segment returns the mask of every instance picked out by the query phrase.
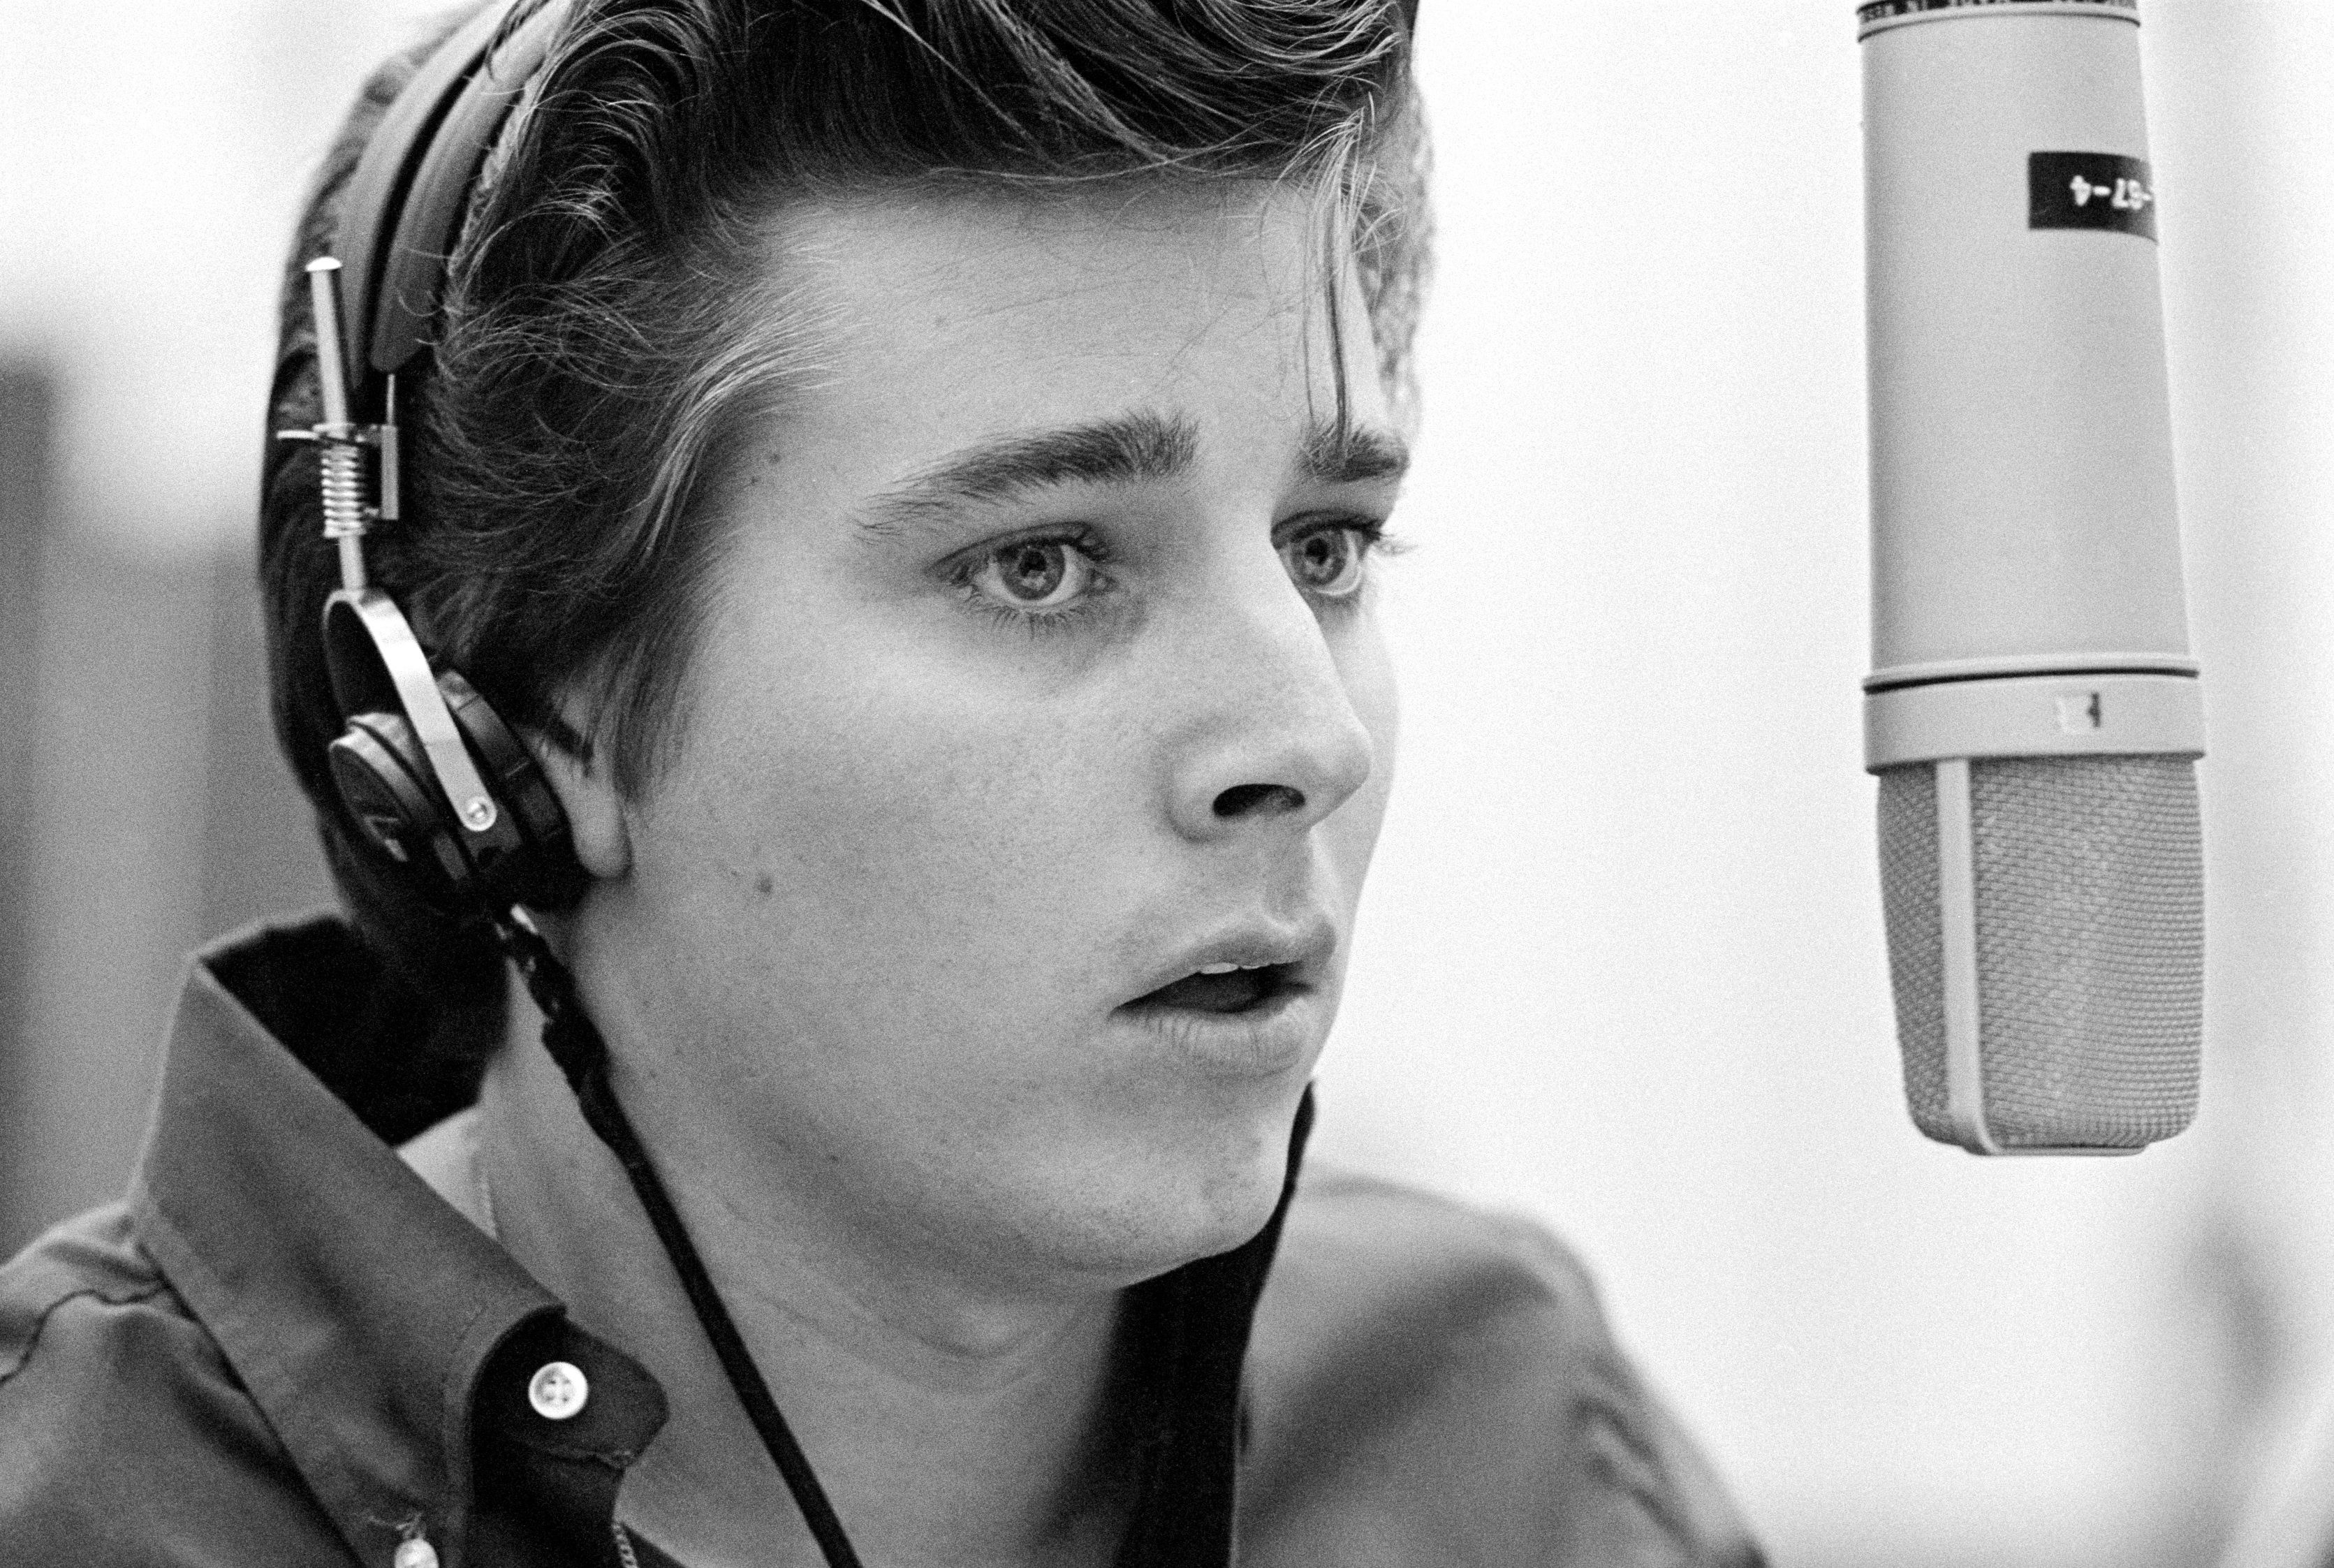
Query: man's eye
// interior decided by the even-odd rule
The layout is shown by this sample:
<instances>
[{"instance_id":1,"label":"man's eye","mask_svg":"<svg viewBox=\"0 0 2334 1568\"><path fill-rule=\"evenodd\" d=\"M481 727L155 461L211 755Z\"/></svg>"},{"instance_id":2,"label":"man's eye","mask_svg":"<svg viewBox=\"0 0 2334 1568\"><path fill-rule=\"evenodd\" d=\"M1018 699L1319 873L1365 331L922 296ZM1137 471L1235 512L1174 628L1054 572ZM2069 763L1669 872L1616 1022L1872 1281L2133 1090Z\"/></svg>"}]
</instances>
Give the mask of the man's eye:
<instances>
[{"instance_id":1,"label":"man's eye","mask_svg":"<svg viewBox=\"0 0 2334 1568\"><path fill-rule=\"evenodd\" d=\"M1318 597L1341 598L1352 595L1361 588L1369 539L1365 528L1348 524L1314 529L1286 541L1279 548L1292 580L1304 591Z\"/></svg>"},{"instance_id":2,"label":"man's eye","mask_svg":"<svg viewBox=\"0 0 2334 1568\"><path fill-rule=\"evenodd\" d=\"M1093 563L1071 544L1057 540L1025 540L1004 546L991 552L970 575L971 585L990 599L1018 610L1055 609L1082 596L1091 587L1095 573Z\"/></svg>"}]
</instances>

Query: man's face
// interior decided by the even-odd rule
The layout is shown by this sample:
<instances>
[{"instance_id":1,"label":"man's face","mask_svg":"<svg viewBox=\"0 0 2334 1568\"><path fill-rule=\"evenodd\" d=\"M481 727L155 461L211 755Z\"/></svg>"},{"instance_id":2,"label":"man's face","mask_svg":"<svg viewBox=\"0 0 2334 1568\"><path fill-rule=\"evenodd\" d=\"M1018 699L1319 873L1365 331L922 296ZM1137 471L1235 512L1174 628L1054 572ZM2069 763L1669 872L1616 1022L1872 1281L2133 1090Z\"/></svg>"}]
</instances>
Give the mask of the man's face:
<instances>
[{"instance_id":1,"label":"man's face","mask_svg":"<svg viewBox=\"0 0 2334 1568\"><path fill-rule=\"evenodd\" d=\"M1277 1201L1292 1113L1329 1027L1394 760L1395 698L1372 605L1370 539L1391 508L1401 458L1351 286L1341 308L1350 421L1341 430L1314 224L1298 199L1245 189L1047 200L887 198L788 215L780 270L836 322L821 378L747 452L722 504L730 530L677 758L623 818L630 872L599 886L576 928L595 995L633 1037L626 1063L652 1148L677 1150L743 1219L777 1194L839 1226L1004 1282L1124 1283L1246 1240Z\"/></svg>"}]
</instances>

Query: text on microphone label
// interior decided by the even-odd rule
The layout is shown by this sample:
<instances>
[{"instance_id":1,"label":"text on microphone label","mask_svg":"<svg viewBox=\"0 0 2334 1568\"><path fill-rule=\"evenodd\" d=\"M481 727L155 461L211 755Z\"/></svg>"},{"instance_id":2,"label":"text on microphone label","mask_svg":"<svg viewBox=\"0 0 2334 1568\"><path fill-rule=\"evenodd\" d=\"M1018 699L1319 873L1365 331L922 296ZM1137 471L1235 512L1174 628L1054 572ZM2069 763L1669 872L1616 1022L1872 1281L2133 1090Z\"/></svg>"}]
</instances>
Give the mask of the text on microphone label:
<instances>
[{"instance_id":1,"label":"text on microphone label","mask_svg":"<svg viewBox=\"0 0 2334 1568\"><path fill-rule=\"evenodd\" d=\"M2068 151L2033 151L2028 157L2029 228L2033 229L2104 229L2131 234L2153 241L2156 238L2156 198L2149 165L2144 160L2116 154Z\"/></svg>"}]
</instances>

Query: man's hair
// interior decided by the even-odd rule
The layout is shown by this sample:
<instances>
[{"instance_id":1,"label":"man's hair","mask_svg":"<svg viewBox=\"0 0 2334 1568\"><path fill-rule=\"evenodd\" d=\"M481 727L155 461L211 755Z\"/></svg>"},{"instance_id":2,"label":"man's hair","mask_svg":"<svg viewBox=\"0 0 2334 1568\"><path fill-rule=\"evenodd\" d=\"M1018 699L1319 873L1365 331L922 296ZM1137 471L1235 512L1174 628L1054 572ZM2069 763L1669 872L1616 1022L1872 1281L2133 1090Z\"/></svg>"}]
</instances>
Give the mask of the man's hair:
<instances>
[{"instance_id":1,"label":"man's hair","mask_svg":"<svg viewBox=\"0 0 2334 1568\"><path fill-rule=\"evenodd\" d=\"M873 192L1071 189L1109 180L1295 182L1326 200L1332 266L1357 267L1384 379L1401 399L1425 262L1424 149L1397 0L581 0L487 160L451 256L430 371L400 382L407 449L404 518L369 537L371 576L398 597L439 662L462 670L507 718L604 767L627 796L648 789L685 722L684 679L722 541L704 516L740 439L816 373L817 325L767 237L786 204ZM338 568L322 533L313 455L271 443L263 484L259 549L277 737L316 812L328 863L361 936L451 1021L466 1052L489 1044L501 992L492 948L420 902L370 856L337 802L324 756L342 721L330 692L318 626ZM306 425L319 417L314 345L302 265L336 249L344 188L387 107L435 41L387 62L365 85L320 174L287 267L268 430ZM564 691L584 722L570 729L554 704Z\"/></svg>"}]
</instances>

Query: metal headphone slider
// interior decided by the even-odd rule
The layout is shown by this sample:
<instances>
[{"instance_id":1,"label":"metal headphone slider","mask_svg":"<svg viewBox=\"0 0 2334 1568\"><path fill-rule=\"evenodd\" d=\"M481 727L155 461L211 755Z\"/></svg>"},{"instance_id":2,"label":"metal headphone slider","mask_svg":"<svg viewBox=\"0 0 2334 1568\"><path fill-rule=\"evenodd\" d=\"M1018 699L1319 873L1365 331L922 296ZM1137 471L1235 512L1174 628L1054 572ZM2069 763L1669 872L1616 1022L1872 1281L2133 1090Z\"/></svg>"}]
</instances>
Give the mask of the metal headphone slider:
<instances>
[{"instance_id":1,"label":"metal headphone slider","mask_svg":"<svg viewBox=\"0 0 2334 1568\"><path fill-rule=\"evenodd\" d=\"M278 431L277 440L311 441L318 445L324 537L338 545L342 587L352 592L363 588L367 581L361 540L371 522L398 519L400 507L395 377L389 378L384 420L377 424L351 420L338 289L339 260L321 256L307 265L323 419L305 431ZM378 453L379 503L369 497L363 448L372 448Z\"/></svg>"},{"instance_id":2,"label":"metal headphone slider","mask_svg":"<svg viewBox=\"0 0 2334 1568\"><path fill-rule=\"evenodd\" d=\"M316 424L305 429L289 429L275 431L275 439L285 441L336 443L379 450L380 504L365 508L369 520L396 520L400 518L398 473L399 430L394 421L395 376L389 377L391 421L377 423Z\"/></svg>"}]
</instances>

